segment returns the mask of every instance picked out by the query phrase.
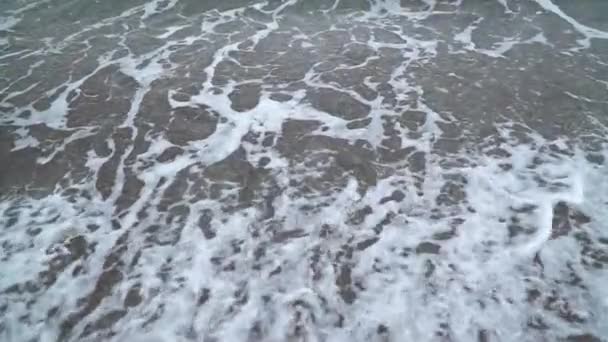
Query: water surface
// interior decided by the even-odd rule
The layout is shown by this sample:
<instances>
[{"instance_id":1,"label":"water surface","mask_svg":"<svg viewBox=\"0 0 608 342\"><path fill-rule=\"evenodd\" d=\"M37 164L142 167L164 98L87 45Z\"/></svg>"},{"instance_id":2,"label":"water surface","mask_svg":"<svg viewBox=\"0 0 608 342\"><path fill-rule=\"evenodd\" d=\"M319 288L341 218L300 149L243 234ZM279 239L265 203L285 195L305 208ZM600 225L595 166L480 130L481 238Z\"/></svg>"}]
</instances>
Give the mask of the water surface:
<instances>
[{"instance_id":1,"label":"water surface","mask_svg":"<svg viewBox=\"0 0 608 342\"><path fill-rule=\"evenodd\" d=\"M608 333L608 209L608 3L602 0L463 0L459 1L301 0L279 1L211 0L99 1L77 0L5 1L0 6L0 341L606 341Z\"/></svg>"}]
</instances>

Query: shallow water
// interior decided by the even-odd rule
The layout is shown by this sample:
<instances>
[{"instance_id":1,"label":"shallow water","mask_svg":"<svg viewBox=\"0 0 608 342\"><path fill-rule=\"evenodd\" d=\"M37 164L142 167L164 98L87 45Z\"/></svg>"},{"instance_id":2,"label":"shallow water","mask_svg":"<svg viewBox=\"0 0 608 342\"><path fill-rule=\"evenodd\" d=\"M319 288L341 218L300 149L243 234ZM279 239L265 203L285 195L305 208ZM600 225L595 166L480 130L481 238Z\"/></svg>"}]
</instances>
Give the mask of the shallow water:
<instances>
[{"instance_id":1,"label":"shallow water","mask_svg":"<svg viewBox=\"0 0 608 342\"><path fill-rule=\"evenodd\" d=\"M0 4L0 341L606 341L608 337L608 115L608 3L602 0L459 0L289 0L37 1L8 0Z\"/></svg>"}]
</instances>

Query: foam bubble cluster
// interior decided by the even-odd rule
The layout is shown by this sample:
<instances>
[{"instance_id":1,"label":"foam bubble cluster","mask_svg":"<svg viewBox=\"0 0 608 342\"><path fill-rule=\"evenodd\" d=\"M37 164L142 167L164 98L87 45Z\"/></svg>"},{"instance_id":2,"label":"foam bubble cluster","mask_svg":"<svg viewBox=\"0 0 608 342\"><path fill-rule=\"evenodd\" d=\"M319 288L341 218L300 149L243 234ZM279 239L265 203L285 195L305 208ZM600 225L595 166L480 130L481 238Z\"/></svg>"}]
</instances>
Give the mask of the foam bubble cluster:
<instances>
[{"instance_id":1,"label":"foam bubble cluster","mask_svg":"<svg viewBox=\"0 0 608 342\"><path fill-rule=\"evenodd\" d=\"M0 341L605 341L608 335L608 147L608 25L600 13L608 8L600 0L581 5L559 1L327 0L251 1L239 0L41 1L0 3Z\"/></svg>"}]
</instances>

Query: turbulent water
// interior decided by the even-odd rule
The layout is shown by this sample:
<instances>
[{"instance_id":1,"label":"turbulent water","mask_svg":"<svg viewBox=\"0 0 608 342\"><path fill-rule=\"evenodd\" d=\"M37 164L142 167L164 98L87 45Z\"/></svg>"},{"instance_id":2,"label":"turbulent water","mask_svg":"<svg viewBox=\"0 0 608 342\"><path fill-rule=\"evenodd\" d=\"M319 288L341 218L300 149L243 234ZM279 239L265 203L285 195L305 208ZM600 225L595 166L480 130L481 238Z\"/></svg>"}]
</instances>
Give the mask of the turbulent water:
<instances>
[{"instance_id":1,"label":"turbulent water","mask_svg":"<svg viewBox=\"0 0 608 342\"><path fill-rule=\"evenodd\" d=\"M608 341L608 2L603 0L288 0L133 0L2 0L0 12L0 341L19 341Z\"/></svg>"}]
</instances>

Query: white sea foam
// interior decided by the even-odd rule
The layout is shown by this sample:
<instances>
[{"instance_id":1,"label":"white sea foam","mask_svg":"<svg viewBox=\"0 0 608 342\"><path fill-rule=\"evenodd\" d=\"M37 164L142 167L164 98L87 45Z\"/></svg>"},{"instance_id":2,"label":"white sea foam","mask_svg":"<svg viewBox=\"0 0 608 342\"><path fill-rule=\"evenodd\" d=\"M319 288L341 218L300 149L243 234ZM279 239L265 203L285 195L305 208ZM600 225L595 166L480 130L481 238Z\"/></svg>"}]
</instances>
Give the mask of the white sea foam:
<instances>
[{"instance_id":1,"label":"white sea foam","mask_svg":"<svg viewBox=\"0 0 608 342\"><path fill-rule=\"evenodd\" d=\"M482 117L473 107L487 107L483 79L475 79L478 65L502 77L524 77L487 68L490 63L518 63L503 57L521 48L556 48L539 27L531 38L504 35L486 50L475 40L486 18L464 21L468 26L442 34L442 22L434 14L460 13L461 2L452 3L448 12L441 1L424 1L426 6L411 9L397 1L371 1L369 12L338 10L347 0L335 0L328 9L298 19L300 27L287 24L300 1L289 1L182 14L180 1L152 1L68 34L56 51L69 51L73 44L85 38L87 49L97 48L86 36L98 30L119 31L87 71L49 88L45 95L58 94L46 109L12 103L33 91L51 68L40 59L3 86L2 104L12 109L0 117L10 131L10 153L47 148L30 172L41 178L54 161L69 163L68 174L37 198L35 189L14 189L0 200L0 273L0 339L7 341L99 341L287 341L470 341L474 340L523 341L555 340L578 334L608 335L607 267L605 260L608 184L605 143L588 144L584 138L602 139L607 131L593 110L606 101L564 90L567 106L581 106L580 123L592 122L596 132L574 137L541 135L504 107ZM110 66L134 83L129 101L111 125L67 127L73 101L83 94L85 82ZM215 129L206 136L175 143L170 130L179 110L210 118ZM284 45L315 60L299 79L270 80L269 75L283 66ZM326 110L311 100L310 89L346 97L367 111L356 119L339 116L345 102ZM585 37L584 48L606 34L577 22L549 0L536 0L539 5L568 22ZM260 87L252 108L236 109L233 94L244 85ZM155 36L145 53L136 53L125 37L133 31L145 36ZM352 64L340 60L347 44L357 45L356 33L366 42ZM152 20L170 13L178 18L168 26L152 27ZM513 1L497 0L495 7L515 17ZM65 133L62 139L36 132L41 126ZM178 31L198 24L203 31L185 38ZM292 56L285 73L309 61ZM525 115L543 115L531 99ZM461 95L463 87L476 88L473 100ZM99 107L119 102L113 92ZM494 130L492 134L481 134L485 119ZM254 59L256 63L241 63L237 52ZM345 32L349 43L331 41ZM254 56L263 43L268 55ZM203 129L191 118L184 124ZM114 82L108 77L100 87L104 89ZM463 55L472 66L458 65ZM12 60L11 49L0 57ZM434 69L434 65L450 65L449 69ZM353 122L370 121L353 129ZM374 93L361 92L360 84ZM162 159L172 149L180 151ZM247 190L254 194L247 203Z\"/></svg>"}]
</instances>

